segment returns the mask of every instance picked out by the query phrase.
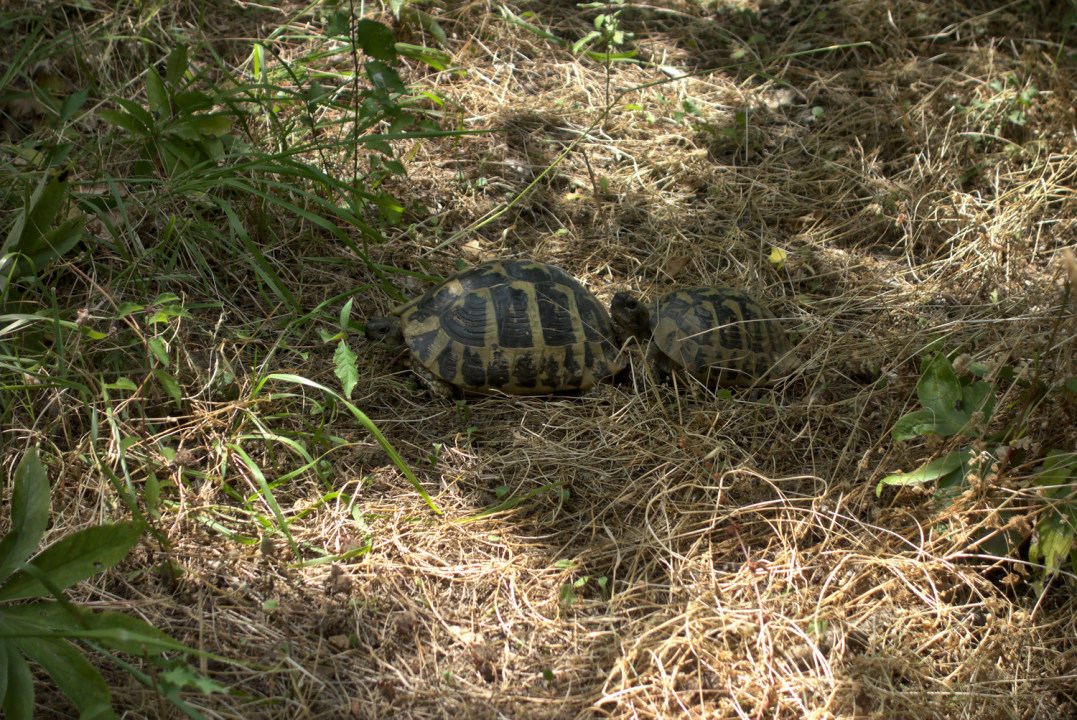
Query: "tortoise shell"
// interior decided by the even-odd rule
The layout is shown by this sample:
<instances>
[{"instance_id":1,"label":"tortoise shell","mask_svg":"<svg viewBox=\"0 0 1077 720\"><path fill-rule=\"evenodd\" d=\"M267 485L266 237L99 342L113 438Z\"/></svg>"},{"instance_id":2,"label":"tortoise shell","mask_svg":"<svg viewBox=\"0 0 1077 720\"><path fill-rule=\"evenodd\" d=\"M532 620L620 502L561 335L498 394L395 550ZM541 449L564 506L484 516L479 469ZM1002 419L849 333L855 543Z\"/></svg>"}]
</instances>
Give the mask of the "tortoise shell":
<instances>
[{"instance_id":1,"label":"tortoise shell","mask_svg":"<svg viewBox=\"0 0 1077 720\"><path fill-rule=\"evenodd\" d=\"M388 318L374 318L367 323L367 338L398 345L410 351L413 368L436 393L450 396L454 388L477 393L542 394L570 390L585 391L624 365L607 310L581 283L560 268L530 260L505 260L483 263L452 276L414 300L395 309Z\"/></svg>"},{"instance_id":2,"label":"tortoise shell","mask_svg":"<svg viewBox=\"0 0 1077 720\"><path fill-rule=\"evenodd\" d=\"M650 346L649 355L663 372L683 371L708 385L748 385L769 381L793 372L800 364L782 327L775 316L747 292L732 288L706 286L673 291L646 308L628 293L618 293L613 299L611 310L615 323Z\"/></svg>"}]
</instances>

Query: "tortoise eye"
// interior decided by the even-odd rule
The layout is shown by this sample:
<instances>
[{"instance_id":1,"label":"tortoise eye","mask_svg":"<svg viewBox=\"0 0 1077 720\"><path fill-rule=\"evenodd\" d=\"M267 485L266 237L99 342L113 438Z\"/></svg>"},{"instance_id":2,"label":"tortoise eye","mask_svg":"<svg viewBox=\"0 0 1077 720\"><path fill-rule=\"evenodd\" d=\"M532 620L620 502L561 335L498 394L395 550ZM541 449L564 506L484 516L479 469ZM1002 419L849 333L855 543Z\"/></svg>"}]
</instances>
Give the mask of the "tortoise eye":
<instances>
[{"instance_id":1,"label":"tortoise eye","mask_svg":"<svg viewBox=\"0 0 1077 720\"><path fill-rule=\"evenodd\" d=\"M625 306L627 310L632 311L636 310L639 305L638 301L634 298L628 298L625 302Z\"/></svg>"}]
</instances>

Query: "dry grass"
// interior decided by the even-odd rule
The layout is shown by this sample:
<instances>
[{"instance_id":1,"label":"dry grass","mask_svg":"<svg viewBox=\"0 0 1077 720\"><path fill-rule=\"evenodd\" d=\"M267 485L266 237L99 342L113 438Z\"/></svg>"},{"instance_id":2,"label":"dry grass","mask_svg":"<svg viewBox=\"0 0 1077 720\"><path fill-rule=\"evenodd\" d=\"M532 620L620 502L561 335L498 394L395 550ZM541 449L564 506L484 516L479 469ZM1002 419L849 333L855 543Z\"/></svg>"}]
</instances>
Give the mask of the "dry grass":
<instances>
[{"instance_id":1,"label":"dry grass","mask_svg":"<svg viewBox=\"0 0 1077 720\"><path fill-rule=\"evenodd\" d=\"M564 266L606 300L623 288L654 297L670 288L708 283L745 287L765 300L796 334L805 364L797 376L770 392L708 397L647 382L604 387L594 398L470 398L465 410L410 388L379 351L359 346L361 379L353 396L415 470L445 515L435 517L363 430L341 414L324 429L345 441L326 456L333 470L324 483L308 472L275 489L298 543L334 554L370 540L370 551L353 562L300 567L278 535L261 549L230 539L206 522L238 504L214 482L182 483L179 463L168 470L183 492L161 525L173 547L167 553L149 539L117 571L80 588L77 599L138 614L185 643L245 664L203 663L203 669L236 694L191 698L212 718L1037 718L1074 716L1077 650L1071 582L1036 596L1013 566L995 567L971 545L1008 499L1030 532L1038 504L1030 480L1047 449L1077 449L1077 413L1072 403L1048 403L1029 421L1030 457L943 510L919 490L874 494L881 477L927 461L938 448L890 442L889 428L915 404L920 357L934 343L1057 381L1077 376L1072 305L1051 348L1045 345L1060 311L1060 249L1074 246L1073 55L1061 23L1066 4L895 2L662 4L626 9L621 20L651 64L602 67L500 19L494 5L453 4L438 14L461 74L416 72L407 79L446 97L446 127L489 128L493 133L410 144L409 176L391 181L391 191L410 204L407 228L370 252L375 263L447 275L457 258L530 257ZM283 433L313 422L275 401L252 407L199 405L168 432L196 453L196 467L248 495L257 488L221 447L250 426L234 419L252 412ZM53 507L55 532L117 516L109 483L81 463L90 428L73 422L65 430ZM189 357L228 356L245 391L267 370L296 372L333 386L331 347L273 356L263 368L257 339L218 346L191 329ZM393 305L355 263L296 267L296 291L309 306L361 285L356 305L373 314ZM520 5L539 14L530 20L572 40L588 32L594 12L553 3ZM252 326L274 314L238 278L218 293L236 326ZM154 698L123 674L111 675L118 706L136 717L166 717ZM460 232L519 194L585 132L576 149L503 214L474 232ZM309 255L348 259L345 250L299 224ZM1023 126L1006 121L1017 92L1037 86ZM142 571L169 558L185 571L175 582ZM657 66L716 71L669 82ZM76 280L66 304L78 308L93 291ZM595 129L590 129L614 94L633 88ZM767 260L775 246L789 257L780 269ZM279 476L291 461L262 458ZM265 37L270 26L250 26L246 36ZM1012 72L1015 87L990 88ZM248 518L244 536L263 530ZM190 286L193 299L214 292Z\"/></svg>"}]
</instances>

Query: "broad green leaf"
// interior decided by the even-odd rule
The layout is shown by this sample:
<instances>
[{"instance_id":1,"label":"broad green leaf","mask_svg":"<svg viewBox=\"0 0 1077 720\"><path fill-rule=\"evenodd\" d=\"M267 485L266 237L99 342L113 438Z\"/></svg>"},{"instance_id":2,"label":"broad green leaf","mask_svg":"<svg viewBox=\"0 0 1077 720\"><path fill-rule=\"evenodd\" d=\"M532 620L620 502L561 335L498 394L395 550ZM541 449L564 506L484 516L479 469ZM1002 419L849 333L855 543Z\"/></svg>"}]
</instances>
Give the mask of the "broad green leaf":
<instances>
[{"instance_id":1,"label":"broad green leaf","mask_svg":"<svg viewBox=\"0 0 1077 720\"><path fill-rule=\"evenodd\" d=\"M89 91L88 86L65 97L62 101L58 120L61 124L65 124L70 121L77 111L81 109L88 99Z\"/></svg>"},{"instance_id":2,"label":"broad green leaf","mask_svg":"<svg viewBox=\"0 0 1077 720\"><path fill-rule=\"evenodd\" d=\"M165 342L159 336L148 339L147 343L154 357L163 365L167 367L171 363Z\"/></svg>"},{"instance_id":3,"label":"broad green leaf","mask_svg":"<svg viewBox=\"0 0 1077 720\"><path fill-rule=\"evenodd\" d=\"M111 706L111 695L105 681L98 672L71 643L64 639L53 637L23 637L15 638L15 644L29 659L44 668L58 688L73 702L83 715L97 718L118 717L113 713L102 714L102 710L108 710Z\"/></svg>"},{"instance_id":4,"label":"broad green leaf","mask_svg":"<svg viewBox=\"0 0 1077 720\"><path fill-rule=\"evenodd\" d=\"M1073 487L1077 482L1077 455L1055 450L1049 452L1043 463L1043 469L1034 477L1033 485L1044 488L1044 495L1049 498L1069 496L1077 492L1077 487Z\"/></svg>"},{"instance_id":5,"label":"broad green leaf","mask_svg":"<svg viewBox=\"0 0 1077 720\"><path fill-rule=\"evenodd\" d=\"M1043 462L1044 476L1049 473L1056 477L1060 478L1059 482L1065 481L1064 479L1074 475L1077 471L1077 454L1056 450L1051 450Z\"/></svg>"},{"instance_id":6,"label":"broad green leaf","mask_svg":"<svg viewBox=\"0 0 1077 720\"><path fill-rule=\"evenodd\" d=\"M31 447L25 453L14 473L11 503L11 528L0 543L0 582L6 580L16 567L28 559L38 546L47 527L49 510L50 489L46 470L41 462L36 448Z\"/></svg>"},{"instance_id":7,"label":"broad green leaf","mask_svg":"<svg viewBox=\"0 0 1077 720\"><path fill-rule=\"evenodd\" d=\"M121 377L113 382L104 384L104 389L109 389L129 391L137 391L137 387L134 382L127 378Z\"/></svg>"},{"instance_id":8,"label":"broad green leaf","mask_svg":"<svg viewBox=\"0 0 1077 720\"><path fill-rule=\"evenodd\" d=\"M170 85L175 86L183 79L188 67L188 59L187 48L183 43L179 43L170 53L166 62L166 80Z\"/></svg>"},{"instance_id":9,"label":"broad green leaf","mask_svg":"<svg viewBox=\"0 0 1077 720\"><path fill-rule=\"evenodd\" d=\"M938 420L934 411L923 409L907 414L898 420L891 432L893 439L899 442L915 438L922 435L933 434L946 436L956 431L956 426Z\"/></svg>"},{"instance_id":10,"label":"broad green leaf","mask_svg":"<svg viewBox=\"0 0 1077 720\"><path fill-rule=\"evenodd\" d=\"M50 261L63 257L81 241L83 229L85 224L85 216L80 214L65 221L60 225L47 232L40 246L30 255L36 270L43 269Z\"/></svg>"},{"instance_id":11,"label":"broad green leaf","mask_svg":"<svg viewBox=\"0 0 1077 720\"><path fill-rule=\"evenodd\" d=\"M0 250L0 255L16 252L30 256L41 250L41 238L52 226L67 194L67 178L62 174L43 177L31 195L28 203L19 212Z\"/></svg>"},{"instance_id":12,"label":"broad green leaf","mask_svg":"<svg viewBox=\"0 0 1077 720\"><path fill-rule=\"evenodd\" d=\"M118 97L114 97L113 101L117 103L126 113L135 119L144 129L141 134L147 135L152 133L152 129L156 124L154 116L142 106L133 101Z\"/></svg>"},{"instance_id":13,"label":"broad green leaf","mask_svg":"<svg viewBox=\"0 0 1077 720\"><path fill-rule=\"evenodd\" d=\"M125 112L117 110L108 109L98 110L98 116L102 119L127 131L134 135L140 135L144 136L150 134L150 129L136 118Z\"/></svg>"},{"instance_id":14,"label":"broad green leaf","mask_svg":"<svg viewBox=\"0 0 1077 720\"><path fill-rule=\"evenodd\" d=\"M882 479L877 487L876 494L880 494L884 485L906 486L913 485L920 485L943 478L960 469L962 464L969 456L968 451L959 451L940 458L933 460L915 471L890 475Z\"/></svg>"},{"instance_id":15,"label":"broad green leaf","mask_svg":"<svg viewBox=\"0 0 1077 720\"><path fill-rule=\"evenodd\" d=\"M430 32L439 45L444 46L447 44L447 36L444 30L433 16L423 11L415 9L414 13L423 28Z\"/></svg>"},{"instance_id":16,"label":"broad green leaf","mask_svg":"<svg viewBox=\"0 0 1077 720\"><path fill-rule=\"evenodd\" d=\"M934 358L927 362L917 386L918 399L923 407L934 411L941 418L948 418L961 399L961 387L949 360L943 353L939 353Z\"/></svg>"},{"instance_id":17,"label":"broad green leaf","mask_svg":"<svg viewBox=\"0 0 1077 720\"><path fill-rule=\"evenodd\" d=\"M28 664L13 642L3 642L0 646L0 652L4 652L4 657L0 659L0 672L5 675L6 692L3 696L2 709L7 720L33 720L34 701L33 678Z\"/></svg>"},{"instance_id":18,"label":"broad green leaf","mask_svg":"<svg viewBox=\"0 0 1077 720\"><path fill-rule=\"evenodd\" d=\"M404 94L406 90L396 71L391 68L381 61L375 60L366 63L364 67L369 78L375 87L389 91Z\"/></svg>"},{"instance_id":19,"label":"broad green leaf","mask_svg":"<svg viewBox=\"0 0 1077 720\"><path fill-rule=\"evenodd\" d=\"M162 368L157 368L151 371L162 387L178 407L182 407L182 391L180 385L172 375Z\"/></svg>"},{"instance_id":20,"label":"broad green leaf","mask_svg":"<svg viewBox=\"0 0 1077 720\"><path fill-rule=\"evenodd\" d=\"M339 316L339 323L342 330L347 328L350 318L351 311L353 306L354 298L349 298L341 309Z\"/></svg>"},{"instance_id":21,"label":"broad green leaf","mask_svg":"<svg viewBox=\"0 0 1077 720\"><path fill-rule=\"evenodd\" d=\"M53 601L44 601L23 605L19 605L6 609L5 616L18 619L20 627L36 628L40 631L55 631L68 634L75 638L80 637L79 633L86 633L100 644L114 650L141 657L185 648L165 633L137 617L114 611L95 612L82 608L77 608L78 618L74 617L63 604Z\"/></svg>"},{"instance_id":22,"label":"broad green leaf","mask_svg":"<svg viewBox=\"0 0 1077 720\"><path fill-rule=\"evenodd\" d=\"M396 60L395 39L390 28L381 23L367 19L357 21L355 28L355 36L360 46L365 53L376 60L391 61Z\"/></svg>"},{"instance_id":23,"label":"broad green leaf","mask_svg":"<svg viewBox=\"0 0 1077 720\"><path fill-rule=\"evenodd\" d=\"M218 137L225 135L231 130L233 119L232 115L220 114L212 115L196 115L189 118L189 123L201 136Z\"/></svg>"},{"instance_id":24,"label":"broad green leaf","mask_svg":"<svg viewBox=\"0 0 1077 720\"><path fill-rule=\"evenodd\" d=\"M0 636L0 709L3 708L7 693L9 678L9 673L8 669L11 661L7 654L10 647L18 659L22 660L21 656L15 648L13 643Z\"/></svg>"},{"instance_id":25,"label":"broad green leaf","mask_svg":"<svg viewBox=\"0 0 1077 720\"><path fill-rule=\"evenodd\" d=\"M1032 562L1042 561L1050 573L1060 569L1063 560L1069 556L1074 540L1074 529L1070 526L1054 510L1048 510L1047 514L1037 525L1037 541L1032 544L1029 549L1029 557Z\"/></svg>"},{"instance_id":26,"label":"broad green leaf","mask_svg":"<svg viewBox=\"0 0 1077 720\"><path fill-rule=\"evenodd\" d=\"M172 113L168 93L163 81L157 71L155 67L151 67L147 70L146 77L146 87L148 103L150 110L157 115L158 118L163 119L171 117Z\"/></svg>"},{"instance_id":27,"label":"broad green leaf","mask_svg":"<svg viewBox=\"0 0 1077 720\"><path fill-rule=\"evenodd\" d=\"M357 356L345 341L341 339L334 354L335 373L340 380L345 398L349 399L358 381Z\"/></svg>"},{"instance_id":28,"label":"broad green leaf","mask_svg":"<svg viewBox=\"0 0 1077 720\"><path fill-rule=\"evenodd\" d=\"M437 70L442 71L448 69L452 61L452 56L446 52L436 49L399 42L395 44L395 48L398 54L404 57L424 63Z\"/></svg>"},{"instance_id":29,"label":"broad green leaf","mask_svg":"<svg viewBox=\"0 0 1077 720\"><path fill-rule=\"evenodd\" d=\"M983 415L982 423L986 424L990 418L994 408L994 396L993 387L988 382L975 382L961 388L962 393L961 402L962 414L968 415L971 421L972 414L980 411Z\"/></svg>"},{"instance_id":30,"label":"broad green leaf","mask_svg":"<svg viewBox=\"0 0 1077 720\"><path fill-rule=\"evenodd\" d=\"M80 581L112 567L124 557L138 540L144 529L143 522L125 522L116 524L90 527L67 536L52 544L33 559L30 564L45 574L58 589L63 590ZM0 601L46 597L51 593L38 580L24 571L17 571L0 589Z\"/></svg>"},{"instance_id":31,"label":"broad green leaf","mask_svg":"<svg viewBox=\"0 0 1077 720\"><path fill-rule=\"evenodd\" d=\"M188 114L195 113L212 107L213 100L208 93L197 91L188 91L173 96L173 102L177 111Z\"/></svg>"},{"instance_id":32,"label":"broad green leaf","mask_svg":"<svg viewBox=\"0 0 1077 720\"><path fill-rule=\"evenodd\" d=\"M117 310L117 319L122 318L129 314L141 311L145 309L144 306L131 302L124 301L120 303Z\"/></svg>"}]
</instances>

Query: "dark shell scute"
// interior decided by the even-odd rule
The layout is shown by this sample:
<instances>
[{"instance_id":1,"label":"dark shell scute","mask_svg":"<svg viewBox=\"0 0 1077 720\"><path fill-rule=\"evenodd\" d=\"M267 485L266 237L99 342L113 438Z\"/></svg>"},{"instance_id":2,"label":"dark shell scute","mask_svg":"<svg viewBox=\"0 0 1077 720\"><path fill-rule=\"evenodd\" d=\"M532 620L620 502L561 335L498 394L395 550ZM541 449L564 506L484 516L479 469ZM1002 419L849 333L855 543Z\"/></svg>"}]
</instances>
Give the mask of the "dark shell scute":
<instances>
[{"instance_id":1,"label":"dark shell scute","mask_svg":"<svg viewBox=\"0 0 1077 720\"><path fill-rule=\"evenodd\" d=\"M538 315L541 323L544 343L549 347L561 347L573 344L579 341L574 330L574 324L572 315L575 304L571 302L568 289L557 285L551 285L547 283L536 287L536 296Z\"/></svg>"},{"instance_id":2,"label":"dark shell scute","mask_svg":"<svg viewBox=\"0 0 1077 720\"><path fill-rule=\"evenodd\" d=\"M417 357L439 377L452 383L458 376L462 359L460 354L455 351L454 346L450 345L443 349L436 359L431 362L424 359L422 355L413 350Z\"/></svg>"},{"instance_id":3,"label":"dark shell scute","mask_svg":"<svg viewBox=\"0 0 1077 720\"><path fill-rule=\"evenodd\" d=\"M495 311L498 343L503 348L525 348L534 347L531 325L531 296L523 287L513 284L497 286L491 289L490 304Z\"/></svg>"},{"instance_id":4,"label":"dark shell scute","mask_svg":"<svg viewBox=\"0 0 1077 720\"><path fill-rule=\"evenodd\" d=\"M441 327L451 340L465 346L478 348L486 345L486 332L489 321L488 314L492 309L486 298L481 293L467 294L458 302L440 314Z\"/></svg>"},{"instance_id":5,"label":"dark shell scute","mask_svg":"<svg viewBox=\"0 0 1077 720\"><path fill-rule=\"evenodd\" d=\"M466 347L462 349L459 376L442 376L447 380L469 387L484 387L488 381L486 355L481 351Z\"/></svg>"}]
</instances>

